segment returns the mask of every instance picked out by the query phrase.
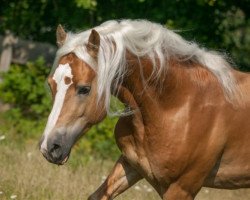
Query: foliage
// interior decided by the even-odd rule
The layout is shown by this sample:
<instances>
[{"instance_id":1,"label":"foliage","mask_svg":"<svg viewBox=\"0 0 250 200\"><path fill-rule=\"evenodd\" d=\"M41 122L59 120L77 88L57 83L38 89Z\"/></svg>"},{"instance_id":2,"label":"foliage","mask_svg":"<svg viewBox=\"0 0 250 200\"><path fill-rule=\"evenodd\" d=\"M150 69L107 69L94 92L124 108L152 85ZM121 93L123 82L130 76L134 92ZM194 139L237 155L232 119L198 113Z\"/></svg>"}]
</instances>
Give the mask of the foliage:
<instances>
[{"instance_id":1,"label":"foliage","mask_svg":"<svg viewBox=\"0 0 250 200\"><path fill-rule=\"evenodd\" d=\"M85 9L89 9L92 10L90 9L94 10L97 4L96 0L75 0L75 2L77 6L77 7L81 7Z\"/></svg>"},{"instance_id":2,"label":"foliage","mask_svg":"<svg viewBox=\"0 0 250 200\"><path fill-rule=\"evenodd\" d=\"M116 146L114 137L113 133L115 124L117 120L116 118L106 118L104 121L99 124L96 125L89 130L78 142L73 149L75 155L78 159L71 160L71 164L76 167L81 163L85 163L94 157L98 157L103 159L116 160L120 154L117 146Z\"/></svg>"},{"instance_id":3,"label":"foliage","mask_svg":"<svg viewBox=\"0 0 250 200\"><path fill-rule=\"evenodd\" d=\"M11 105L11 109L6 112L1 114L1 118L5 119L4 120L4 124L0 127L2 131L12 130L14 126L16 134L23 136L19 138L25 138L33 136L42 131L45 122L45 118L48 114L50 105L50 101L49 96L44 86L46 76L49 72L49 68L44 66L44 61L41 57L40 59L33 63L28 63L24 66L13 65L10 69L8 73L2 74L2 81L0 85L0 100Z\"/></svg>"},{"instance_id":4,"label":"foliage","mask_svg":"<svg viewBox=\"0 0 250 200\"><path fill-rule=\"evenodd\" d=\"M13 108L20 111L20 114L30 118L41 119L39 118L43 117L48 114L50 102L47 91L45 89L45 79L48 74L50 69L47 67L45 67L44 61L41 57L40 59L33 63L28 63L24 66L13 65L10 69L9 72L2 75L3 81L0 85L0 97L3 101L12 104Z\"/></svg>"},{"instance_id":5,"label":"foliage","mask_svg":"<svg viewBox=\"0 0 250 200\"><path fill-rule=\"evenodd\" d=\"M59 0L55 1L45 0L18 0L2 0L0 10L0 33L4 33L4 30L8 29L22 37L54 43L55 27L60 23L66 26L67 29L75 31L91 27L110 19L133 18L144 18L164 24L176 30L184 30L180 33L189 39L197 41L203 45L214 49L227 51L234 59L241 69L250 70L250 33L250 0L178 0L174 1L166 0L128 0L124 1L116 0L107 1L101 0Z\"/></svg>"},{"instance_id":6,"label":"foliage","mask_svg":"<svg viewBox=\"0 0 250 200\"><path fill-rule=\"evenodd\" d=\"M36 40L41 41L46 41L54 43L54 34L56 27L60 22L65 25L70 29L75 31L77 27L80 28L84 28L88 27L93 20L92 15L94 9L96 5L96 0L74 0L76 1L66 0L23 0L18 1L14 0L2 0L0 8L0 34L4 34L5 30L10 30L17 35L24 38Z\"/></svg>"}]
</instances>

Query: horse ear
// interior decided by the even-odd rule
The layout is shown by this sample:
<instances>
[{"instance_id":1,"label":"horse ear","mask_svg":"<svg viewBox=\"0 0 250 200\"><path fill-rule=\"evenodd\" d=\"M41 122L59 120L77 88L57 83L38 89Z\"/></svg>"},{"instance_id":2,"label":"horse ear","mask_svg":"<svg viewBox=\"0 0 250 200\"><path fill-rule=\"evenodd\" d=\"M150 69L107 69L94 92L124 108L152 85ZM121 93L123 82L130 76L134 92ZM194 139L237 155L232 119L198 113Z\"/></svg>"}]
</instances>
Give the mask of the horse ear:
<instances>
[{"instance_id":1,"label":"horse ear","mask_svg":"<svg viewBox=\"0 0 250 200\"><path fill-rule=\"evenodd\" d=\"M98 32L96 30L92 29L91 33L88 40L87 49L88 53L93 57L96 58L98 54L100 43L100 36Z\"/></svg>"},{"instance_id":2,"label":"horse ear","mask_svg":"<svg viewBox=\"0 0 250 200\"><path fill-rule=\"evenodd\" d=\"M64 43L66 39L67 33L66 33L61 25L62 24L59 24L56 31L56 35L57 43L58 47L61 47Z\"/></svg>"}]
</instances>

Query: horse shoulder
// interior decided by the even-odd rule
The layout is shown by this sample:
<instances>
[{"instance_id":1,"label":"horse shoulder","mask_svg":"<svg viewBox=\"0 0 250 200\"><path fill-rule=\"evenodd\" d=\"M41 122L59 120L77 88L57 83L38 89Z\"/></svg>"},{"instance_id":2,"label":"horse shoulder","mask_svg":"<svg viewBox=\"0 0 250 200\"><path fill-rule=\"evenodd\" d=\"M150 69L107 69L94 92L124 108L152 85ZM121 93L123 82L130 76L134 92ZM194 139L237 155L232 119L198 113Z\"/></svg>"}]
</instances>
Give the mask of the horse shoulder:
<instances>
[{"instance_id":1,"label":"horse shoulder","mask_svg":"<svg viewBox=\"0 0 250 200\"><path fill-rule=\"evenodd\" d=\"M140 151L143 151L141 142L142 142L138 135L142 135L145 133L141 130L145 129L141 123L136 123L135 125L135 120L133 115L129 115L131 116L126 116L120 117L115 127L115 136L116 142L119 148L126 157L128 157L132 160L138 160L141 153Z\"/></svg>"},{"instance_id":2,"label":"horse shoulder","mask_svg":"<svg viewBox=\"0 0 250 200\"><path fill-rule=\"evenodd\" d=\"M155 186L156 180L155 182L154 177L150 162L148 158L146 153L146 149L144 147L144 138L145 134L144 130L144 126L139 116L140 116L140 112L138 112L130 116L120 117L116 125L115 130L115 137L117 144L123 155L132 166L144 177L157 189Z\"/></svg>"}]
</instances>

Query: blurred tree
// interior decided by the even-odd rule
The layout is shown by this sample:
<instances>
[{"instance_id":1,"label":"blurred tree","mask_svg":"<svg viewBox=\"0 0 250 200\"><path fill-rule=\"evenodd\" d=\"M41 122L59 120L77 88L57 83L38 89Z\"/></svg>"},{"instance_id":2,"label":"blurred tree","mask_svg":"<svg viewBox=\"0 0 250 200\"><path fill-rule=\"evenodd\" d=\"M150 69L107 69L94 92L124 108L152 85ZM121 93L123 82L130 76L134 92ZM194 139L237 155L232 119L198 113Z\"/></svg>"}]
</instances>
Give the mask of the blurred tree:
<instances>
[{"instance_id":1,"label":"blurred tree","mask_svg":"<svg viewBox=\"0 0 250 200\"><path fill-rule=\"evenodd\" d=\"M197 41L203 45L211 48L228 52L243 70L250 70L250 0L168 0L128 0L124 1L116 0L112 0L108 1L104 0L44 0L2 0L0 10L0 32L2 35L7 28L17 35L26 38L41 41L47 41L54 44L54 34L57 24L61 23L69 30L75 31L85 29L97 25L106 20L112 19L133 18L131 19L140 18L147 19L165 24L170 28L183 31L180 33L188 39Z\"/></svg>"},{"instance_id":2,"label":"blurred tree","mask_svg":"<svg viewBox=\"0 0 250 200\"><path fill-rule=\"evenodd\" d=\"M85 28L91 26L91 14L94 7L94 1L90 0L77 0L73 1L69 0L21 0L18 1L14 0L2 0L0 10L0 32L2 35L6 29L10 30L18 36L23 37L28 39L32 39L40 41L46 41L54 43L54 34L56 27L60 23L65 24L68 29L74 30L77 28Z\"/></svg>"}]
</instances>

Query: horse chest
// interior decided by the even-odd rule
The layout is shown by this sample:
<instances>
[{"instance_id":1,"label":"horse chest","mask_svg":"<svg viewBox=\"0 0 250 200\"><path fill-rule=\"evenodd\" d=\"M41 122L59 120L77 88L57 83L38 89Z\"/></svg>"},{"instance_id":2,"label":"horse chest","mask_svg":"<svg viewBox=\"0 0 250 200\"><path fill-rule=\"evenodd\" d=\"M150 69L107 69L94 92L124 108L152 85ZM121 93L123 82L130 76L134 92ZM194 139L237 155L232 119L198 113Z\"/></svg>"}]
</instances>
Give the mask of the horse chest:
<instances>
[{"instance_id":1,"label":"horse chest","mask_svg":"<svg viewBox=\"0 0 250 200\"><path fill-rule=\"evenodd\" d=\"M140 132L142 131L142 128L136 129L131 122L130 124L128 120L120 119L117 124L116 126L115 133L116 142L118 146L122 153L129 163L137 169L144 177L148 177L148 179L153 179L153 175L150 164L145 151L143 141L143 137Z\"/></svg>"}]
</instances>

